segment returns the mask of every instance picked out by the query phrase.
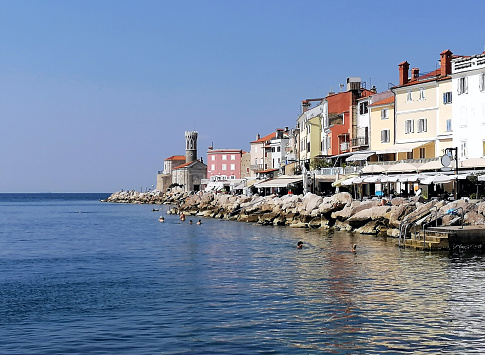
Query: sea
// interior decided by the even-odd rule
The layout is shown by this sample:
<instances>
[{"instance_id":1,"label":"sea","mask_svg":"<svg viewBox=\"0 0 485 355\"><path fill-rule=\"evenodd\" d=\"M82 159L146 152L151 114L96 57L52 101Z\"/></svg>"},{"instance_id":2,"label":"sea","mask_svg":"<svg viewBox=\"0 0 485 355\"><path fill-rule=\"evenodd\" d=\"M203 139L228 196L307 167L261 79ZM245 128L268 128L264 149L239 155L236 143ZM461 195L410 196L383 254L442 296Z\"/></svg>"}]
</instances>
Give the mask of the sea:
<instances>
[{"instance_id":1,"label":"sea","mask_svg":"<svg viewBox=\"0 0 485 355\"><path fill-rule=\"evenodd\" d=\"M168 205L115 204L99 202L110 194L50 194L0 194L0 354L458 354L485 353L485 255L472 253L424 252L396 247L396 240L353 233L271 226L203 218L201 226L195 223L200 217L190 216L183 223L175 216L167 214ZM297 241L304 241L303 249L296 249ZM165 223L157 221L161 215L165 217ZM357 245L356 252L350 251L353 244Z\"/></svg>"}]
</instances>

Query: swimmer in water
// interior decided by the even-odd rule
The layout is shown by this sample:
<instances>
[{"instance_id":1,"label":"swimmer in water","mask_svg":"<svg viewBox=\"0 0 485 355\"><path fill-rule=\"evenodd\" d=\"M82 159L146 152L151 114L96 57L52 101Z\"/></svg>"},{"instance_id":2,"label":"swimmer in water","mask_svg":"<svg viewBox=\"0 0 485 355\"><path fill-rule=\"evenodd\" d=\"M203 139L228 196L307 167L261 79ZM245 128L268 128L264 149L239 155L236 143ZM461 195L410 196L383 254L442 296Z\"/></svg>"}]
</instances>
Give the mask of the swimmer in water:
<instances>
[{"instance_id":1,"label":"swimmer in water","mask_svg":"<svg viewBox=\"0 0 485 355\"><path fill-rule=\"evenodd\" d=\"M356 249L357 245L355 244L353 244L351 250L352 252L356 252Z\"/></svg>"},{"instance_id":2,"label":"swimmer in water","mask_svg":"<svg viewBox=\"0 0 485 355\"><path fill-rule=\"evenodd\" d=\"M191 220L189 220L189 224L193 224L193 221Z\"/></svg>"},{"instance_id":3,"label":"swimmer in water","mask_svg":"<svg viewBox=\"0 0 485 355\"><path fill-rule=\"evenodd\" d=\"M199 220L196 224L199 225L203 224L202 223L200 219Z\"/></svg>"},{"instance_id":4,"label":"swimmer in water","mask_svg":"<svg viewBox=\"0 0 485 355\"><path fill-rule=\"evenodd\" d=\"M297 247L298 249L302 249L303 247L303 243L304 242L300 241L297 243Z\"/></svg>"},{"instance_id":5,"label":"swimmer in water","mask_svg":"<svg viewBox=\"0 0 485 355\"><path fill-rule=\"evenodd\" d=\"M165 217L161 216L160 215L159 222L163 222L162 223L164 222L164 218Z\"/></svg>"}]
</instances>

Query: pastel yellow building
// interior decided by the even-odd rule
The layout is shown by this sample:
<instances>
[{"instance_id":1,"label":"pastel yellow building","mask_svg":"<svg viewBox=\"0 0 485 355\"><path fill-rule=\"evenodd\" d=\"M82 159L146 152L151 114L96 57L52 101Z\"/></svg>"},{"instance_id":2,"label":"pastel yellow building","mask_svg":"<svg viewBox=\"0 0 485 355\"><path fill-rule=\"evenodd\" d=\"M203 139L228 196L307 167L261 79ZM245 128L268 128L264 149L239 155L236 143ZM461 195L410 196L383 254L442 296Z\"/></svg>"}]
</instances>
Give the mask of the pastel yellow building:
<instances>
[{"instance_id":1,"label":"pastel yellow building","mask_svg":"<svg viewBox=\"0 0 485 355\"><path fill-rule=\"evenodd\" d=\"M386 152L391 151L394 145L394 96L392 96L373 103L368 106L370 111L370 150L382 155L378 160L394 160L394 156L387 156L393 153L388 153Z\"/></svg>"},{"instance_id":2,"label":"pastel yellow building","mask_svg":"<svg viewBox=\"0 0 485 355\"><path fill-rule=\"evenodd\" d=\"M306 110L298 117L297 126L299 129L299 159L302 161L308 161L321 154L321 135L322 105L318 105L308 110Z\"/></svg>"},{"instance_id":3,"label":"pastel yellow building","mask_svg":"<svg viewBox=\"0 0 485 355\"><path fill-rule=\"evenodd\" d=\"M394 122L395 126L394 149L396 156L396 160L407 159L413 159L434 158L443 155L445 149L451 146L452 139L451 124L451 76L451 62L452 54L450 50L441 52L441 67L431 72L420 75L418 67L411 69L411 77L408 79L409 64L405 62L399 64L400 85L391 89L395 95L395 115Z\"/></svg>"}]
</instances>

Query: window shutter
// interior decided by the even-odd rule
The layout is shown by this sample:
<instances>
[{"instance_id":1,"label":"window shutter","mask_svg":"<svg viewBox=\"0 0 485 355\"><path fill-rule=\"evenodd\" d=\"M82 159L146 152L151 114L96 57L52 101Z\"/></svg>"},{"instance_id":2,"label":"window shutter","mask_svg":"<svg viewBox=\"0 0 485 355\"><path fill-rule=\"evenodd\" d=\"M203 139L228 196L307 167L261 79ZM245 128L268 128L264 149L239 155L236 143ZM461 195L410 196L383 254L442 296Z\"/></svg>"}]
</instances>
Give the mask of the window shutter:
<instances>
[{"instance_id":1,"label":"window shutter","mask_svg":"<svg viewBox=\"0 0 485 355\"><path fill-rule=\"evenodd\" d=\"M385 142L384 141L385 130L382 130L381 133L381 142Z\"/></svg>"},{"instance_id":2,"label":"window shutter","mask_svg":"<svg viewBox=\"0 0 485 355\"><path fill-rule=\"evenodd\" d=\"M467 79L469 78L465 77L464 80L464 93L466 93L467 95L468 91L468 81Z\"/></svg>"}]
</instances>

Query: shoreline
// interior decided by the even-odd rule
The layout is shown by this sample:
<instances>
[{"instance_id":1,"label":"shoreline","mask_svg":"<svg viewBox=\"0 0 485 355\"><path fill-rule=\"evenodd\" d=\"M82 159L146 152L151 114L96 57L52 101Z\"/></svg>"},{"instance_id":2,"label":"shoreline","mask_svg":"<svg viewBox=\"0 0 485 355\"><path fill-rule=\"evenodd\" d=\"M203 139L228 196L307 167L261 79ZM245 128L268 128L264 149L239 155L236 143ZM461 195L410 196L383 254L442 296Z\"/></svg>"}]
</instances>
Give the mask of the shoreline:
<instances>
[{"instance_id":1,"label":"shoreline","mask_svg":"<svg viewBox=\"0 0 485 355\"><path fill-rule=\"evenodd\" d=\"M455 201L437 200L424 201L421 197L413 197L408 199L397 197L390 201L391 205L380 206L381 200L354 200L349 193L344 192L325 197L309 193L305 195L264 196L254 195L250 197L209 192L173 193L164 193L157 191L142 193L134 191L122 191L114 193L103 202L118 203L159 204L172 205L167 214L178 214L182 212L187 215L269 225L289 226L295 228L318 228L338 230L374 235L386 236L398 238L400 222L405 218L420 216L421 224L427 221L429 216L443 213L442 226L460 225L460 218L453 214L447 214L447 211L463 209L463 225L485 225L485 201L470 202L463 199Z\"/></svg>"}]
</instances>

